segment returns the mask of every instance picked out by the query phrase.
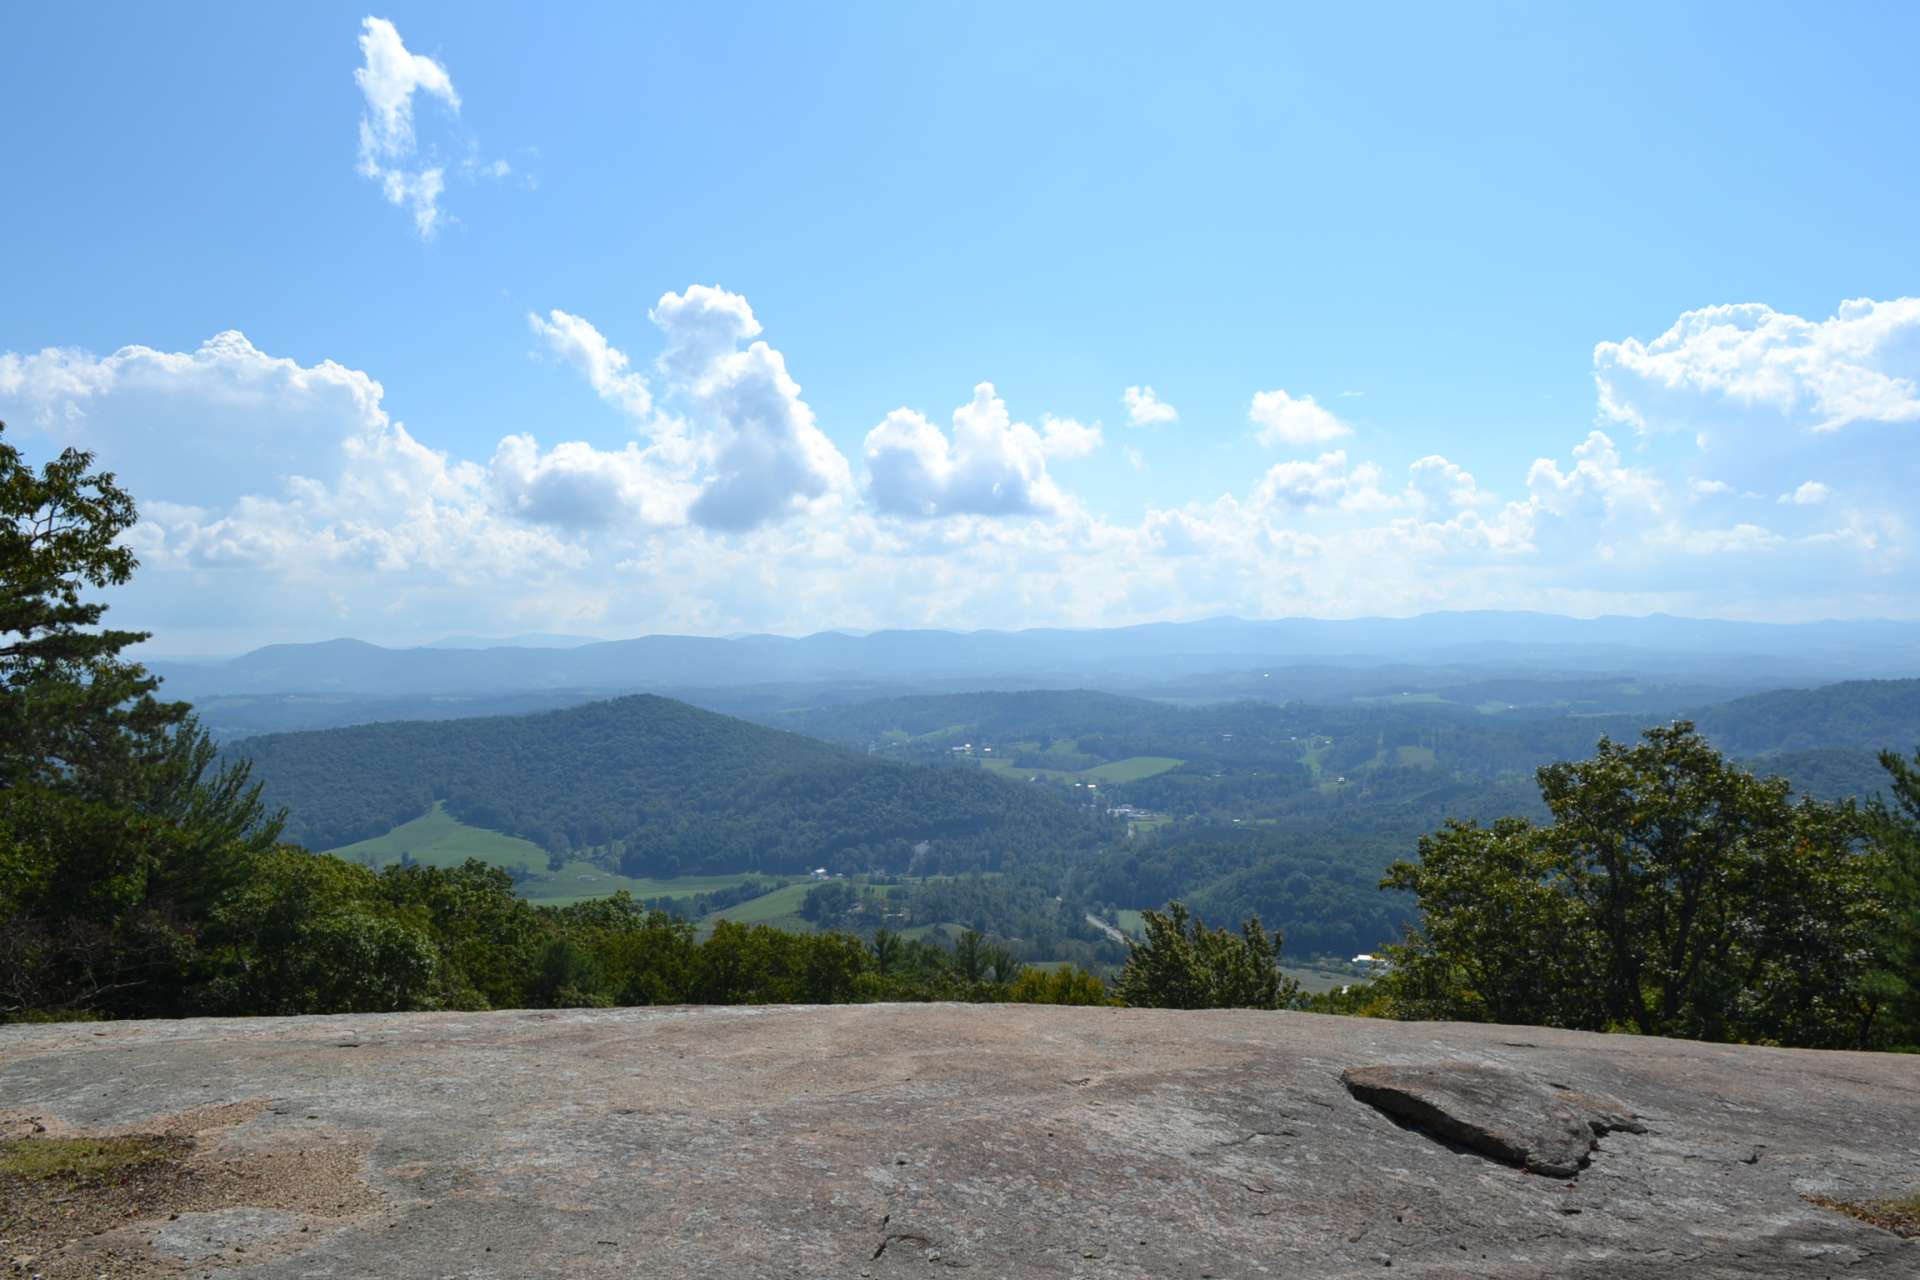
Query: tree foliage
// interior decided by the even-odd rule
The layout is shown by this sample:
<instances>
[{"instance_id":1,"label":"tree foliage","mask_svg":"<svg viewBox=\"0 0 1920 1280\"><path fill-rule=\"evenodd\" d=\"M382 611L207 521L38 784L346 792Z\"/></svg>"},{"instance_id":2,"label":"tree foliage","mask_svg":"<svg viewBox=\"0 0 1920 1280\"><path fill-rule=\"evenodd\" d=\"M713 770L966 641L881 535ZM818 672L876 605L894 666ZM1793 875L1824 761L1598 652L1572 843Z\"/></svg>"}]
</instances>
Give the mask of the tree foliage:
<instances>
[{"instance_id":1,"label":"tree foliage","mask_svg":"<svg viewBox=\"0 0 1920 1280\"><path fill-rule=\"evenodd\" d=\"M30 1008L174 1012L200 958L196 932L215 902L244 882L249 860L271 846L279 832L243 767L218 768L212 746L180 704L155 700L155 679L119 654L144 634L96 628L106 609L88 593L126 582L137 563L120 538L135 520L134 505L110 474L92 470L93 456L71 448L36 472L0 434L0 1015Z\"/></svg>"},{"instance_id":2,"label":"tree foliage","mask_svg":"<svg viewBox=\"0 0 1920 1280\"><path fill-rule=\"evenodd\" d=\"M326 849L379 834L426 811L436 799L464 823L522 836L550 850L596 859L635 876L747 871L798 873L827 862L854 870L939 872L998 867L1007 855L1094 847L1106 832L1106 823L1057 799L964 768L927 768L875 761L822 742L717 715L668 698L638 695L538 715L392 723L250 739L236 747L266 783L266 797L290 811L290 835Z\"/></svg>"},{"instance_id":3,"label":"tree foliage","mask_svg":"<svg viewBox=\"0 0 1920 1280\"><path fill-rule=\"evenodd\" d=\"M1415 894L1423 918L1403 944L1390 948L1395 970L1382 985L1402 1015L1530 1023L1710 1039L1822 1046L1869 1044L1879 1004L1868 984L1887 916L1876 878L1881 856L1863 843L1864 827L1853 805L1791 800L1787 782L1757 777L1729 763L1685 721L1647 732L1631 747L1603 739L1592 759L1541 768L1538 780L1551 823L1506 819L1490 826L1455 822L1421 841L1418 861L1396 863L1382 885Z\"/></svg>"},{"instance_id":4,"label":"tree foliage","mask_svg":"<svg viewBox=\"0 0 1920 1280\"><path fill-rule=\"evenodd\" d=\"M1225 928L1214 929L1191 917L1183 903L1173 902L1163 911L1142 912L1145 939L1134 944L1117 985L1117 993L1129 1006L1188 1009L1225 1008L1279 1009L1294 1005L1299 999L1298 983L1280 973L1278 963L1282 942L1280 935L1266 931L1255 917L1248 917L1237 937Z\"/></svg>"},{"instance_id":5,"label":"tree foliage","mask_svg":"<svg viewBox=\"0 0 1920 1280\"><path fill-rule=\"evenodd\" d=\"M1920 751L1911 761L1893 752L1884 752L1879 759L1889 775L1891 800L1877 800L1868 811L1868 825L1882 854L1879 885L1888 912L1877 965L1869 980L1870 991L1883 1005L1884 1040L1889 1045L1920 1052Z\"/></svg>"}]
</instances>

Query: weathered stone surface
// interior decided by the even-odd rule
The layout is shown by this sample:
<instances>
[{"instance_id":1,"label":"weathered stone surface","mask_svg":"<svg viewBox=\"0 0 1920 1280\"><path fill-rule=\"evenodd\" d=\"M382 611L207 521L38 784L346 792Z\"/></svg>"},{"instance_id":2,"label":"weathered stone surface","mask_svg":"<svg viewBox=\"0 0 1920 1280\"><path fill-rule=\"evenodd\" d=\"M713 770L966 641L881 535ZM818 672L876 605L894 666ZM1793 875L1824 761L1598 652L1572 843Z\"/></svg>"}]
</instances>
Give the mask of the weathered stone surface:
<instances>
[{"instance_id":1,"label":"weathered stone surface","mask_svg":"<svg viewBox=\"0 0 1920 1280\"><path fill-rule=\"evenodd\" d=\"M1920 1245L1802 1198L1870 1199L1910 1193L1920 1181L1920 1063L1904 1057L1744 1048L1502 1027L1393 1023L1303 1015L980 1006L849 1007L413 1015L0 1028L0 1129L59 1133L158 1130L189 1112L208 1159L299 1171L352 1152L351 1173L324 1202L300 1184L253 1200L280 1213L221 1217L245 1244L188 1264L165 1255L187 1232L161 1217L115 1229L116 1248L145 1250L138 1274L291 1277L895 1276L963 1270L982 1277L1362 1276L1555 1277L1920 1276ZM1578 1178L1540 1178L1399 1124L1342 1087L1344 1070L1453 1064L1491 1069L1638 1112L1645 1134L1606 1136ZM9 1240L0 1255L39 1253L32 1240Z\"/></svg>"},{"instance_id":2,"label":"weathered stone surface","mask_svg":"<svg viewBox=\"0 0 1920 1280\"><path fill-rule=\"evenodd\" d=\"M1586 1167L1598 1138L1613 1130L1645 1131L1624 1104L1544 1082L1516 1071L1482 1063L1457 1061L1434 1064L1353 1068L1342 1073L1342 1081L1357 1098L1429 1132L1528 1171L1556 1177L1573 1177Z\"/></svg>"},{"instance_id":3,"label":"weathered stone surface","mask_svg":"<svg viewBox=\"0 0 1920 1280\"><path fill-rule=\"evenodd\" d=\"M189 1212L170 1220L151 1235L151 1250L162 1257L190 1261L202 1261L232 1252L245 1252L248 1245L256 1245L297 1232L301 1224L297 1215L282 1210L251 1207L238 1207L205 1212Z\"/></svg>"}]
</instances>

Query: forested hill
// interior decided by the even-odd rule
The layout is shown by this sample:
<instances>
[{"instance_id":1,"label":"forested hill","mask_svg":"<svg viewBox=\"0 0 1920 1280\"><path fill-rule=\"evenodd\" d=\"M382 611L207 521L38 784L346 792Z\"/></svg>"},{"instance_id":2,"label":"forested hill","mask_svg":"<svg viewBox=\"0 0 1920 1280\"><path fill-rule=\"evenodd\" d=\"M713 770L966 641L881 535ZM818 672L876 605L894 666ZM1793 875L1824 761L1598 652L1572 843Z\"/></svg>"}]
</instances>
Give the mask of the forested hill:
<instances>
[{"instance_id":1,"label":"forested hill","mask_svg":"<svg viewBox=\"0 0 1920 1280\"><path fill-rule=\"evenodd\" d=\"M1721 749L1737 755L1763 755L1824 749L1871 746L1905 753L1920 745L1920 679L1845 682L1812 689L1785 689L1746 696L1703 709L1692 718Z\"/></svg>"},{"instance_id":2,"label":"forested hill","mask_svg":"<svg viewBox=\"0 0 1920 1280\"><path fill-rule=\"evenodd\" d=\"M664 698L642 695L533 715L432 722L398 722L249 739L234 750L252 760L269 804L289 809L289 837L321 850L376 835L425 812L438 799L461 821L525 837L552 851L593 855L635 875L748 870L799 871L836 852L860 851L863 866L934 871L999 866L1004 857L1098 844L1102 821L1059 797L966 769L884 763L804 736L761 727Z\"/></svg>"},{"instance_id":3,"label":"forested hill","mask_svg":"<svg viewBox=\"0 0 1920 1280\"><path fill-rule=\"evenodd\" d=\"M894 738L954 737L974 733L1005 737L1062 733L1097 734L1164 729L1182 722L1182 712L1168 703L1092 690L1031 689L1014 692L970 692L954 694L919 694L840 704L826 704L776 711L757 719L831 741L857 745Z\"/></svg>"}]
</instances>

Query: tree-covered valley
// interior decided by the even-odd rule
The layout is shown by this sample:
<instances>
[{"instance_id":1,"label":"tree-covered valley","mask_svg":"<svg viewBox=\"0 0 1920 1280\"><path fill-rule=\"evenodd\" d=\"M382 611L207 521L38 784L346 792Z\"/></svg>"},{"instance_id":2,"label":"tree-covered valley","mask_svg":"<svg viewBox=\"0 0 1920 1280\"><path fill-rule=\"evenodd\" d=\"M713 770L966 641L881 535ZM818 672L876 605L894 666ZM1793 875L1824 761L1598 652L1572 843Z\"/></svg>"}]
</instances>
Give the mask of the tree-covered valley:
<instances>
[{"instance_id":1,"label":"tree-covered valley","mask_svg":"<svg viewBox=\"0 0 1920 1280\"><path fill-rule=\"evenodd\" d=\"M380 835L439 806L465 825L530 841L556 869L574 860L629 877L828 873L885 885L890 909L779 911L788 925L864 929L960 922L1012 941L1030 959L1117 964L1122 953L1086 915L1129 930L1140 910L1179 898L1214 922L1256 916L1280 928L1295 956L1337 961L1394 940L1413 917L1410 897L1378 888L1386 868L1447 820L1544 815L1533 771L1589 754L1604 735L1627 740L1664 717L1588 709L1605 700L1682 702L1700 688L1514 678L1429 692L1394 690L1329 705L1244 699L1188 705L1079 689L915 695L760 712L756 724L644 695L530 715L403 722L244 738L231 749L251 763L269 805L287 808L290 835L316 848L337 848ZM1859 730L1920 742L1920 681L1872 681L1772 692L1687 710L1712 740L1819 799L1868 798L1887 777ZM939 905L954 892L926 879L990 872L964 910ZM523 890L543 892L538 869L523 875Z\"/></svg>"},{"instance_id":2,"label":"tree-covered valley","mask_svg":"<svg viewBox=\"0 0 1920 1280\"><path fill-rule=\"evenodd\" d=\"M741 717L647 694L520 714L405 720L216 741L151 671L123 654L142 634L104 628L102 594L131 577L133 503L77 449L36 471L0 440L0 632L0 1019L639 1003L950 999L1316 1009L1373 1016L1485 1019L1816 1046L1911 1047L1920 1039L1920 767L1898 748L1920 740L1920 680L1853 681L1695 701L1715 686L1585 673L1446 673L1423 688L1410 669L1344 674L1324 701L1270 696L1158 697L1053 689L847 696L847 687L735 693ZM1280 964L1320 961L1316 993ZM1347 966L1362 947L1386 965Z\"/></svg>"}]
</instances>

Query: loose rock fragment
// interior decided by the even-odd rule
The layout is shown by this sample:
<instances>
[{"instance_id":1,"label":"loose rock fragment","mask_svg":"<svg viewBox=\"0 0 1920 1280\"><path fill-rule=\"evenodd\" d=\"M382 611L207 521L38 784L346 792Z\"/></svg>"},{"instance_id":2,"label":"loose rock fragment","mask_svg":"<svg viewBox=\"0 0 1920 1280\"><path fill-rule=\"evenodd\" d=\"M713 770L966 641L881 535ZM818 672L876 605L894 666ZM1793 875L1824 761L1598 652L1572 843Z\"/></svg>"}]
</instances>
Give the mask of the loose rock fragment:
<instances>
[{"instance_id":1,"label":"loose rock fragment","mask_svg":"<svg viewBox=\"0 0 1920 1280\"><path fill-rule=\"evenodd\" d=\"M1629 1109L1615 1099L1553 1086L1507 1069L1479 1063L1453 1062L1410 1066L1374 1066L1347 1070L1341 1080L1355 1097L1406 1123L1501 1161L1547 1176L1572 1177L1588 1164L1597 1137L1617 1129L1644 1133Z\"/></svg>"}]
</instances>

